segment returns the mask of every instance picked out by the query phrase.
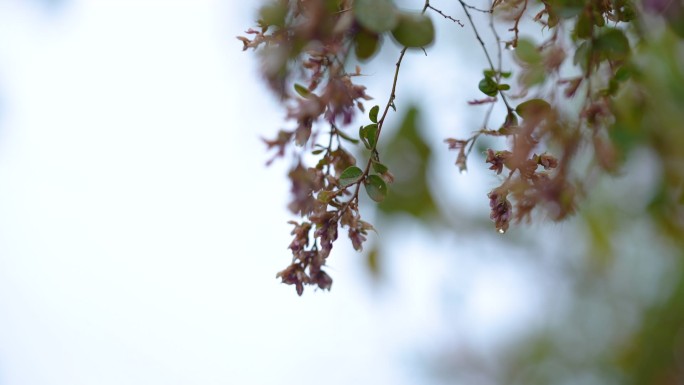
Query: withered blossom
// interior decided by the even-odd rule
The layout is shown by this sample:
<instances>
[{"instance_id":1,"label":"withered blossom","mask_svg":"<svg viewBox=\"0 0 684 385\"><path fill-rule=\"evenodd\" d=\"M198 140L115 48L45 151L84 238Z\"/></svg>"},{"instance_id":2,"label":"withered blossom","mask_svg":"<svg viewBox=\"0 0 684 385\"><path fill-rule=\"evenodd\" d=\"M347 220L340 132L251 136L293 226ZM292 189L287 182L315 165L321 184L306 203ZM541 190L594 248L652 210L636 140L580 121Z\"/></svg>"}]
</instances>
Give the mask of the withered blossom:
<instances>
[{"instance_id":1,"label":"withered blossom","mask_svg":"<svg viewBox=\"0 0 684 385\"><path fill-rule=\"evenodd\" d=\"M310 218L316 225L316 229L314 236L319 239L321 246L321 250L325 253L325 257L327 257L333 246L333 242L338 238L338 225L336 211L327 211L321 215L314 214Z\"/></svg>"},{"instance_id":2,"label":"withered blossom","mask_svg":"<svg viewBox=\"0 0 684 385\"><path fill-rule=\"evenodd\" d=\"M307 222L300 224L294 221L287 222L295 226L290 234L295 236L288 248L292 250L295 255L309 245L309 232L311 228L311 223Z\"/></svg>"},{"instance_id":3,"label":"withered blossom","mask_svg":"<svg viewBox=\"0 0 684 385\"><path fill-rule=\"evenodd\" d=\"M314 211L318 203L313 194L323 188L324 182L324 176L321 171L314 168L305 169L300 162L294 169L292 169L288 175L291 181L291 189L292 199L288 207L293 213L306 216Z\"/></svg>"},{"instance_id":4,"label":"withered blossom","mask_svg":"<svg viewBox=\"0 0 684 385\"><path fill-rule=\"evenodd\" d=\"M285 156L284 155L287 147L290 143L292 137L294 133L293 131L280 130L276 138L272 140L262 139L262 141L266 144L268 149L276 148L277 150L276 154L272 158L267 161L267 165L270 165L276 158Z\"/></svg>"},{"instance_id":5,"label":"withered blossom","mask_svg":"<svg viewBox=\"0 0 684 385\"><path fill-rule=\"evenodd\" d=\"M335 123L338 117L342 117L342 124L347 125L351 123L356 106L359 99L368 100L373 99L365 93L365 87L353 84L349 75L343 76L331 79L326 88L322 98L327 104L327 109L325 113L325 119L331 123Z\"/></svg>"},{"instance_id":6,"label":"withered blossom","mask_svg":"<svg viewBox=\"0 0 684 385\"><path fill-rule=\"evenodd\" d=\"M358 195L372 178L385 192L393 174L380 161L381 154L375 144L380 135L386 112L379 118L378 111L396 110L395 95L400 64L409 45L401 51L387 105L372 107L359 134L345 127L365 108L363 103L371 99L364 86L353 82L362 72L358 65L353 73L346 72L352 58L368 59L374 52L363 58L359 53L359 38L366 34L376 43L394 31L370 28L354 0L323 1L319 0L277 0L262 9L257 29L251 29L239 38L243 49L259 49L263 76L287 109L288 127L280 131L276 139L263 141L276 153L272 160L290 151L294 160L288 175L291 181L290 211L304 219L294 223L290 247L293 263L277 275L284 283L294 285L300 296L306 284L329 290L333 281L323 268L340 231L346 230L354 248L360 251L372 226L362 220L358 206ZM499 232L506 232L515 212L515 220L529 219L534 208L547 209L553 219L561 219L574 212L577 193L568 174L583 139L593 142L594 155L604 170L616 170L619 154L607 131L615 118L612 97L626 78L616 75L630 53L630 42L620 28L582 30L580 22L587 18L577 17L572 43L584 48L570 55L568 41L557 26L573 22L560 23L557 5L549 0L528 8L527 0L495 0L488 11L497 10L499 22L509 23L507 40L495 36L499 47L515 48L513 59L520 64L514 76L491 61L478 88L488 97L467 102L472 105L489 105L483 122L468 140L445 139L449 149L458 151L455 163L461 172L466 172L467 158L480 136L506 137L509 150L487 150L485 162L499 176L505 167L510 171L501 183L488 194L491 218ZM631 20L629 7L603 1L584 8L596 22L627 22ZM521 20L532 20L551 31L541 44L518 37ZM577 122L566 121L558 102L564 97L584 98ZM360 142L367 146L366 165L359 164L346 146ZM560 78L569 56L582 68L579 75L566 79ZM592 77L599 68L610 75L608 89L598 86ZM504 121L493 122L494 110L502 105L506 108ZM435 11L446 18L457 21L426 2L422 13ZM560 149L558 158L543 151L550 145ZM661 3L651 1L646 8L662 10ZM464 13L478 9L461 2ZM369 132L377 133L371 146L368 138ZM482 43L486 57L493 57ZM305 164L313 158L314 167Z\"/></svg>"},{"instance_id":7,"label":"withered blossom","mask_svg":"<svg viewBox=\"0 0 684 385\"><path fill-rule=\"evenodd\" d=\"M495 151L491 149L487 149L487 154L486 163L490 163L492 165L488 168L491 170L496 171L497 174L501 174L503 168L506 161L511 158L512 153L506 150L502 151Z\"/></svg>"},{"instance_id":8,"label":"withered blossom","mask_svg":"<svg viewBox=\"0 0 684 385\"><path fill-rule=\"evenodd\" d=\"M467 170L467 156L465 152L468 141L463 140L459 140L451 138L444 139L447 144L449 149L450 150L457 150L458 154L455 163L459 169L460 173L465 173Z\"/></svg>"},{"instance_id":9,"label":"withered blossom","mask_svg":"<svg viewBox=\"0 0 684 385\"><path fill-rule=\"evenodd\" d=\"M361 251L363 247L362 247L367 238L366 237L369 230L374 230L373 226L365 221L361 220L360 216L356 215L349 214L343 216L341 220L341 224L349 228L348 235L350 239L355 250Z\"/></svg>"},{"instance_id":10,"label":"withered blossom","mask_svg":"<svg viewBox=\"0 0 684 385\"><path fill-rule=\"evenodd\" d=\"M276 275L276 278L281 278L282 283L293 285L295 285L297 293L301 296L303 292L303 286L308 280L308 278L304 272L302 265L298 263L293 263L285 269L280 272Z\"/></svg>"},{"instance_id":11,"label":"withered blossom","mask_svg":"<svg viewBox=\"0 0 684 385\"><path fill-rule=\"evenodd\" d=\"M558 165L558 160L553 156L546 153L542 153L544 154L538 155L535 154L534 159L536 159L536 162L540 165L546 170L552 169L557 167Z\"/></svg>"},{"instance_id":12,"label":"withered blossom","mask_svg":"<svg viewBox=\"0 0 684 385\"><path fill-rule=\"evenodd\" d=\"M450 150L461 150L465 148L468 143L468 141L464 140L460 140L452 138L448 138L443 141L447 143L449 151Z\"/></svg>"},{"instance_id":13,"label":"withered blossom","mask_svg":"<svg viewBox=\"0 0 684 385\"><path fill-rule=\"evenodd\" d=\"M537 161L533 159L529 159L517 165L517 169L518 169L520 173L520 177L525 180L533 178L536 172L538 165Z\"/></svg>"},{"instance_id":14,"label":"withered blossom","mask_svg":"<svg viewBox=\"0 0 684 385\"><path fill-rule=\"evenodd\" d=\"M340 174L347 168L356 164L356 158L352 154L340 147L335 150L331 151L329 155L328 164L332 164L334 168L336 176Z\"/></svg>"},{"instance_id":15,"label":"withered blossom","mask_svg":"<svg viewBox=\"0 0 684 385\"><path fill-rule=\"evenodd\" d=\"M487 195L490 200L490 217L495 223L495 227L501 234L508 230L512 212L512 206L507 197L507 193L503 192L498 189L494 189Z\"/></svg>"},{"instance_id":16,"label":"withered blossom","mask_svg":"<svg viewBox=\"0 0 684 385\"><path fill-rule=\"evenodd\" d=\"M318 273L311 277L311 281L317 285L320 289L325 290L330 290L331 287L333 282L332 278L326 273L323 271L319 271Z\"/></svg>"}]
</instances>

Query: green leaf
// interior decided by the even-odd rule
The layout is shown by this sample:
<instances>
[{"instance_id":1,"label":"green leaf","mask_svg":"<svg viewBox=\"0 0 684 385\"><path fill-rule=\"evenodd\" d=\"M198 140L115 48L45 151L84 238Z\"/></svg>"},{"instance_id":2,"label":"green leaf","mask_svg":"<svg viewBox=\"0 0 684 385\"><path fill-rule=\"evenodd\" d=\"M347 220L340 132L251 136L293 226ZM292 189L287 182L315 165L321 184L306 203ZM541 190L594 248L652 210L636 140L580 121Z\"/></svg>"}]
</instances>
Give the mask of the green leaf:
<instances>
[{"instance_id":1,"label":"green leaf","mask_svg":"<svg viewBox=\"0 0 684 385\"><path fill-rule=\"evenodd\" d=\"M375 105L377 106L372 107L369 113L369 117L372 122L374 123L378 123L377 117L378 119L379 106Z\"/></svg>"},{"instance_id":2,"label":"green leaf","mask_svg":"<svg viewBox=\"0 0 684 385\"><path fill-rule=\"evenodd\" d=\"M512 112L509 112L507 115L505 120L503 124L499 129L499 132L504 135L507 135L511 133L511 129L517 127L519 123L518 124L518 119L516 115Z\"/></svg>"},{"instance_id":3,"label":"green leaf","mask_svg":"<svg viewBox=\"0 0 684 385\"><path fill-rule=\"evenodd\" d=\"M509 90L511 88L509 84L498 84L497 86L498 90L503 90L501 91Z\"/></svg>"},{"instance_id":4,"label":"green leaf","mask_svg":"<svg viewBox=\"0 0 684 385\"><path fill-rule=\"evenodd\" d=\"M603 54L604 57L611 61L626 60L630 53L630 47L629 42L623 31L613 28L608 28L595 40L594 47L595 50Z\"/></svg>"},{"instance_id":5,"label":"green leaf","mask_svg":"<svg viewBox=\"0 0 684 385\"><path fill-rule=\"evenodd\" d=\"M427 223L434 224L434 219L441 215L437 207L430 188L428 166L432 157L432 147L427 144L423 136L430 131L423 126L419 110L413 106L409 106L401 119L396 131L388 131L387 135L379 145L383 145L380 151L383 155L383 162L395 176L392 191L378 207L385 214L389 216L408 214Z\"/></svg>"},{"instance_id":6,"label":"green leaf","mask_svg":"<svg viewBox=\"0 0 684 385\"><path fill-rule=\"evenodd\" d=\"M322 152L326 150L327 149L317 149L310 152L314 155L318 155L322 153Z\"/></svg>"},{"instance_id":7,"label":"green leaf","mask_svg":"<svg viewBox=\"0 0 684 385\"><path fill-rule=\"evenodd\" d=\"M528 39L520 39L515 50L516 55L520 61L531 65L540 63L542 60L542 55L537 49L536 45Z\"/></svg>"},{"instance_id":8,"label":"green leaf","mask_svg":"<svg viewBox=\"0 0 684 385\"><path fill-rule=\"evenodd\" d=\"M582 68L585 72L589 64L589 60L591 51L591 45L586 41L580 44L576 50L573 59L573 64L578 65Z\"/></svg>"},{"instance_id":9,"label":"green leaf","mask_svg":"<svg viewBox=\"0 0 684 385\"><path fill-rule=\"evenodd\" d=\"M362 141L367 148L370 149L374 148L376 144L376 137L378 128L377 124L374 123L360 128L359 135Z\"/></svg>"},{"instance_id":10,"label":"green leaf","mask_svg":"<svg viewBox=\"0 0 684 385\"><path fill-rule=\"evenodd\" d=\"M515 110L523 119L537 117L550 111L551 107L549 103L542 99L530 99L518 105Z\"/></svg>"},{"instance_id":11,"label":"green leaf","mask_svg":"<svg viewBox=\"0 0 684 385\"><path fill-rule=\"evenodd\" d=\"M308 98L311 94L311 93L308 88L307 88L300 84L296 83L295 82L294 87L295 91L302 97L304 98Z\"/></svg>"},{"instance_id":12,"label":"green leaf","mask_svg":"<svg viewBox=\"0 0 684 385\"><path fill-rule=\"evenodd\" d=\"M355 166L351 166L344 170L340 176L339 181L341 187L346 187L355 183L357 183L363 174L363 172L360 168Z\"/></svg>"},{"instance_id":13,"label":"green leaf","mask_svg":"<svg viewBox=\"0 0 684 385\"><path fill-rule=\"evenodd\" d=\"M585 7L583 0L572 0L560 2L558 7L554 7L553 10L557 12L557 17L561 18L566 19L572 18L580 14Z\"/></svg>"},{"instance_id":14,"label":"green leaf","mask_svg":"<svg viewBox=\"0 0 684 385\"><path fill-rule=\"evenodd\" d=\"M619 82L625 81L629 79L632 75L632 69L628 67L624 66L621 66L616 72L614 76L614 79Z\"/></svg>"},{"instance_id":15,"label":"green leaf","mask_svg":"<svg viewBox=\"0 0 684 385\"><path fill-rule=\"evenodd\" d=\"M485 94L491 97L495 96L498 92L498 85L492 78L488 77L484 77L479 83L478 87L480 91L481 91Z\"/></svg>"},{"instance_id":16,"label":"green leaf","mask_svg":"<svg viewBox=\"0 0 684 385\"><path fill-rule=\"evenodd\" d=\"M585 10L585 11L581 13L577 20L574 31L575 36L580 39L587 39L591 38L593 28L592 21L593 17L589 11Z\"/></svg>"},{"instance_id":17,"label":"green leaf","mask_svg":"<svg viewBox=\"0 0 684 385\"><path fill-rule=\"evenodd\" d=\"M528 68L523 71L520 78L520 82L526 86L529 87L533 86L537 84L543 83L546 78L547 72L543 66L533 66L535 67Z\"/></svg>"},{"instance_id":18,"label":"green leaf","mask_svg":"<svg viewBox=\"0 0 684 385\"><path fill-rule=\"evenodd\" d=\"M364 29L360 29L360 31L356 34L354 38L355 48L355 54L360 60L364 60L369 59L376 53L379 47L380 39L379 35L371 31Z\"/></svg>"},{"instance_id":19,"label":"green leaf","mask_svg":"<svg viewBox=\"0 0 684 385\"><path fill-rule=\"evenodd\" d=\"M383 174L387 172L388 171L388 167L380 162L374 161L372 163L373 170L378 173L381 174Z\"/></svg>"},{"instance_id":20,"label":"green leaf","mask_svg":"<svg viewBox=\"0 0 684 385\"><path fill-rule=\"evenodd\" d=\"M326 203L328 203L335 197L336 193L332 191L326 190L321 190L317 195L316 199L321 202Z\"/></svg>"},{"instance_id":21,"label":"green leaf","mask_svg":"<svg viewBox=\"0 0 684 385\"><path fill-rule=\"evenodd\" d=\"M287 14L288 10L286 6L281 3L274 2L270 4L262 7L259 12L260 20L265 26L272 26L270 25L281 27L285 26L285 21Z\"/></svg>"},{"instance_id":22,"label":"green leaf","mask_svg":"<svg viewBox=\"0 0 684 385\"><path fill-rule=\"evenodd\" d=\"M355 0L353 6L353 10L354 16L361 26L371 31L378 33L382 33L393 29L399 24L399 13L391 0Z\"/></svg>"},{"instance_id":23,"label":"green leaf","mask_svg":"<svg viewBox=\"0 0 684 385\"><path fill-rule=\"evenodd\" d=\"M369 197L377 202L381 202L385 199L387 192L387 186L385 182L382 178L377 175L369 175L364 182L364 186Z\"/></svg>"},{"instance_id":24,"label":"green leaf","mask_svg":"<svg viewBox=\"0 0 684 385\"><path fill-rule=\"evenodd\" d=\"M593 15L593 19L595 27L596 26L601 27L605 26L605 20L602 13L598 9L594 8Z\"/></svg>"},{"instance_id":25,"label":"green leaf","mask_svg":"<svg viewBox=\"0 0 684 385\"><path fill-rule=\"evenodd\" d=\"M343 139L355 144L358 143L358 140L353 138L349 136L341 130L337 129L335 132Z\"/></svg>"},{"instance_id":26,"label":"green leaf","mask_svg":"<svg viewBox=\"0 0 684 385\"><path fill-rule=\"evenodd\" d=\"M433 42L435 33L432 21L429 17L422 14L410 13L400 13L399 22L396 27L392 31L392 35L398 43L404 46L416 48L427 46Z\"/></svg>"}]
</instances>

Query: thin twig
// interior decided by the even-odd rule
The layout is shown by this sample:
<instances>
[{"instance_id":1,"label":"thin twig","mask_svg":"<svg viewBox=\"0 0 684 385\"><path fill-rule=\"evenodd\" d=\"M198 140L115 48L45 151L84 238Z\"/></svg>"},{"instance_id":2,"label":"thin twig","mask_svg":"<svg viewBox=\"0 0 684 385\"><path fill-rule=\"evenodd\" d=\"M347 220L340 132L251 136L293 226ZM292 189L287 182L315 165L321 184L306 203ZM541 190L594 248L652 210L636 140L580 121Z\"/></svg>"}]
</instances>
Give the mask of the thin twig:
<instances>
[{"instance_id":1,"label":"thin twig","mask_svg":"<svg viewBox=\"0 0 684 385\"><path fill-rule=\"evenodd\" d=\"M361 186L369 175L373 161L377 159L377 147L382 129L390 108L394 106L394 101L396 97L396 90L398 82L398 78L401 64L409 47L404 47L401 51L398 59L395 65L396 69L394 75L390 95L380 118L377 123L377 131L375 137L375 142L372 148L370 149L371 153L363 173L355 184L356 185L352 196L337 212L336 216L341 217L343 214L350 206L358 204L358 198ZM421 13L424 14L428 8L431 8L429 0L425 0L424 6Z\"/></svg>"},{"instance_id":2,"label":"thin twig","mask_svg":"<svg viewBox=\"0 0 684 385\"><path fill-rule=\"evenodd\" d=\"M451 20L456 23L460 25L462 27L464 27L464 25L461 21L443 13L442 11L428 4L428 8L436 12L445 18Z\"/></svg>"},{"instance_id":3,"label":"thin twig","mask_svg":"<svg viewBox=\"0 0 684 385\"><path fill-rule=\"evenodd\" d=\"M377 153L377 146L382 129L383 128L385 119L391 106L394 106L394 100L396 97L396 90L399 72L402 61L408 48L404 47L401 51L398 60L395 64L396 68L393 80L391 92L388 101L385 106L383 113L377 124L377 130L374 145L371 150L371 154L362 175L356 185L353 195L347 202L339 212L340 217L344 211L351 205L353 201L358 201L358 193L359 195L361 185L369 173L374 159L373 155Z\"/></svg>"},{"instance_id":4,"label":"thin twig","mask_svg":"<svg viewBox=\"0 0 684 385\"><path fill-rule=\"evenodd\" d=\"M492 12L490 15L489 25L495 38L497 43L497 47L498 69L500 72L502 69L502 53L501 44L502 42L495 27L494 22L494 16ZM501 72L497 73L497 81L500 80L501 74L499 73Z\"/></svg>"},{"instance_id":5,"label":"thin twig","mask_svg":"<svg viewBox=\"0 0 684 385\"><path fill-rule=\"evenodd\" d=\"M487 49L475 25L471 15L468 9L468 5L462 0L458 0L462 7L464 11L475 34L476 38L480 44L484 52L488 62L492 71L496 72L496 69L491 58ZM510 106L506 97L502 90L499 90L499 94L500 94L503 101L506 106L509 113L514 110Z\"/></svg>"},{"instance_id":6,"label":"thin twig","mask_svg":"<svg viewBox=\"0 0 684 385\"><path fill-rule=\"evenodd\" d=\"M511 43L513 47L516 47L517 45L519 34L519 28L518 30L519 23L527 8L528 4L528 0L524 0L524 3L523 8L520 13L516 16L515 21L513 28L509 29L509 31L513 31L514 33L514 39Z\"/></svg>"},{"instance_id":7,"label":"thin twig","mask_svg":"<svg viewBox=\"0 0 684 385\"><path fill-rule=\"evenodd\" d=\"M481 12L484 13L493 13L493 8L488 10L478 8L474 6L470 5L466 3L465 5L466 7L475 11Z\"/></svg>"}]
</instances>

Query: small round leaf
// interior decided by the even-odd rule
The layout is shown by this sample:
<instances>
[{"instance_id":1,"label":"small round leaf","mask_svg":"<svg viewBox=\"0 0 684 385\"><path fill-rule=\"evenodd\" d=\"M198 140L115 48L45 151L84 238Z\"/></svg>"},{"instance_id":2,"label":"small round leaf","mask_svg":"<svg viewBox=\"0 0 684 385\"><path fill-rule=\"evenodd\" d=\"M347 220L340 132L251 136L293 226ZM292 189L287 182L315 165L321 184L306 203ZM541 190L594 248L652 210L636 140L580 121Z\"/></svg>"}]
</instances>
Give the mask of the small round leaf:
<instances>
[{"instance_id":1,"label":"small round leaf","mask_svg":"<svg viewBox=\"0 0 684 385\"><path fill-rule=\"evenodd\" d=\"M363 175L363 171L359 167L351 166L343 171L339 178L339 183L341 187L346 187L355 183L359 181L360 177Z\"/></svg>"},{"instance_id":2,"label":"small round leaf","mask_svg":"<svg viewBox=\"0 0 684 385\"><path fill-rule=\"evenodd\" d=\"M602 53L607 59L615 61L619 60L623 60L627 58L630 52L630 46L627 38L621 30L613 28L608 28L595 41L594 49Z\"/></svg>"},{"instance_id":3,"label":"small round leaf","mask_svg":"<svg viewBox=\"0 0 684 385\"><path fill-rule=\"evenodd\" d=\"M355 0L353 6L354 15L357 21L365 28L371 31L378 33L389 31L395 28L400 20L396 8L391 0Z\"/></svg>"},{"instance_id":4,"label":"small round leaf","mask_svg":"<svg viewBox=\"0 0 684 385\"><path fill-rule=\"evenodd\" d=\"M499 90L498 85L492 78L485 76L479 83L478 87L480 91L489 96L492 97L496 96Z\"/></svg>"},{"instance_id":5,"label":"small round leaf","mask_svg":"<svg viewBox=\"0 0 684 385\"><path fill-rule=\"evenodd\" d=\"M377 175L369 175L366 180L364 184L367 193L370 198L377 202L381 202L385 199L387 192L387 186L385 182L382 178Z\"/></svg>"},{"instance_id":6,"label":"small round leaf","mask_svg":"<svg viewBox=\"0 0 684 385\"><path fill-rule=\"evenodd\" d=\"M372 122L374 123L378 123L377 117L378 119L379 106L375 105L377 106L372 107L369 113L369 117Z\"/></svg>"},{"instance_id":7,"label":"small round leaf","mask_svg":"<svg viewBox=\"0 0 684 385\"><path fill-rule=\"evenodd\" d=\"M535 117L539 117L546 114L551 108L549 103L542 99L530 99L518 105L515 110L523 119L526 119Z\"/></svg>"},{"instance_id":8,"label":"small round leaf","mask_svg":"<svg viewBox=\"0 0 684 385\"><path fill-rule=\"evenodd\" d=\"M432 21L429 17L422 14L408 13L401 13L398 24L392 31L392 35L398 43L407 47L412 47L417 48L427 46L433 42L435 33Z\"/></svg>"},{"instance_id":9,"label":"small round leaf","mask_svg":"<svg viewBox=\"0 0 684 385\"><path fill-rule=\"evenodd\" d=\"M388 171L388 167L380 162L374 161L372 163L373 170L378 173L381 174L383 174L387 172Z\"/></svg>"},{"instance_id":10,"label":"small round leaf","mask_svg":"<svg viewBox=\"0 0 684 385\"><path fill-rule=\"evenodd\" d=\"M302 97L304 98L308 98L311 94L311 92L309 90L309 89L302 85L297 83L295 83L294 86L295 91Z\"/></svg>"},{"instance_id":11,"label":"small round leaf","mask_svg":"<svg viewBox=\"0 0 684 385\"><path fill-rule=\"evenodd\" d=\"M529 64L539 64L542 60L542 56L533 42L527 39L520 39L515 50L516 55L520 61Z\"/></svg>"},{"instance_id":12,"label":"small round leaf","mask_svg":"<svg viewBox=\"0 0 684 385\"><path fill-rule=\"evenodd\" d=\"M374 123L360 128L359 135L365 146L369 149L374 148L376 144L376 140L378 125Z\"/></svg>"},{"instance_id":13,"label":"small round leaf","mask_svg":"<svg viewBox=\"0 0 684 385\"><path fill-rule=\"evenodd\" d=\"M370 59L377 52L380 45L380 35L372 32L365 29L361 29L354 37L355 49L355 53L358 59L363 60Z\"/></svg>"}]
</instances>

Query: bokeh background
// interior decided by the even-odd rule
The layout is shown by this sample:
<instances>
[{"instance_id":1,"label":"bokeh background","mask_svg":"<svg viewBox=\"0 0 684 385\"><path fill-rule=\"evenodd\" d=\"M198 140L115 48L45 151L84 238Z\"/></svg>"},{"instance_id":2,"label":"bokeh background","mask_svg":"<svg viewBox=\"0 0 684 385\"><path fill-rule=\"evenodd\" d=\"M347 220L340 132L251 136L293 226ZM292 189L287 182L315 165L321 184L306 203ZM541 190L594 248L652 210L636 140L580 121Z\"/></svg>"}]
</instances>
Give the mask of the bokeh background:
<instances>
[{"instance_id":1,"label":"bokeh background","mask_svg":"<svg viewBox=\"0 0 684 385\"><path fill-rule=\"evenodd\" d=\"M411 53L404 62L397 99L398 112L390 116L386 152L403 198L364 208L379 232L359 254L340 238L328 265L335 282L331 292L309 290L301 297L274 277L289 261L287 160L265 167L268 156L261 140L285 125L283 109L260 81L257 56L243 52L236 36L252 25L260 3L209 0L0 0L0 384L465 384L679 384L684 363L684 295L681 236L664 231L656 216L649 214L661 176L653 149L634 150L619 174L608 177L591 176L594 187L576 216L558 225L541 219L499 235L489 221L487 193L498 182L475 155L466 175L460 175L442 139L467 136L481 125L483 111L464 102L479 97L475 84L484 64L470 30L435 18L445 48ZM363 68L368 93L383 101L388 92L398 48L388 41L377 59ZM456 5L444 3L441 9L458 16Z\"/></svg>"}]
</instances>

